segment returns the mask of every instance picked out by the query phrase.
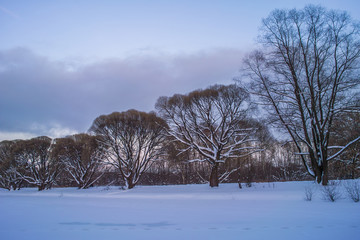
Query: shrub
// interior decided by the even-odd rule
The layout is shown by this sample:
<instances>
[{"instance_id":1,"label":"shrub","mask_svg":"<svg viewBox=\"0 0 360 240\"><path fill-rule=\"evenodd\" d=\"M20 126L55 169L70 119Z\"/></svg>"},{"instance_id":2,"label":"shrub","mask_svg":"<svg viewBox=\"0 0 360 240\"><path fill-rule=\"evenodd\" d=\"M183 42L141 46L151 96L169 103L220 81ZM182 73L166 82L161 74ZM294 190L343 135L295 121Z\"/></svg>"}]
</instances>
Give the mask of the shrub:
<instances>
[{"instance_id":1,"label":"shrub","mask_svg":"<svg viewBox=\"0 0 360 240\"><path fill-rule=\"evenodd\" d=\"M333 181L328 183L330 184L328 185L323 187L322 191L323 199L329 201L334 202L342 198L341 192L340 192L338 187L339 183Z\"/></svg>"},{"instance_id":2,"label":"shrub","mask_svg":"<svg viewBox=\"0 0 360 240\"><path fill-rule=\"evenodd\" d=\"M305 200L308 201L312 201L313 197L315 193L315 187L313 185L309 185L305 187Z\"/></svg>"},{"instance_id":3,"label":"shrub","mask_svg":"<svg viewBox=\"0 0 360 240\"><path fill-rule=\"evenodd\" d=\"M360 200L360 186L359 182L352 181L354 182L348 182L345 186L345 188L348 194L349 198L353 200L355 202L359 202Z\"/></svg>"}]
</instances>

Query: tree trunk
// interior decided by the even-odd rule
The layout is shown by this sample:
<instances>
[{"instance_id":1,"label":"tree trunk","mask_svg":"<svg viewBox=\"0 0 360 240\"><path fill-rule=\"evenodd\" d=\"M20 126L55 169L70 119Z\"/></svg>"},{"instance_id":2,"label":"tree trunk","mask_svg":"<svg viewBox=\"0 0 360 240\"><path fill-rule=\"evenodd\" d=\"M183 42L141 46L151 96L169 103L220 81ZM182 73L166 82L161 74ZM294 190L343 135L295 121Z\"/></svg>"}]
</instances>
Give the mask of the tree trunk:
<instances>
[{"instance_id":1,"label":"tree trunk","mask_svg":"<svg viewBox=\"0 0 360 240\"><path fill-rule=\"evenodd\" d=\"M324 186L328 185L328 161L324 161L323 163L322 180L322 185Z\"/></svg>"},{"instance_id":2,"label":"tree trunk","mask_svg":"<svg viewBox=\"0 0 360 240\"><path fill-rule=\"evenodd\" d=\"M135 187L136 183L135 185L132 181L128 182L127 183L127 189L131 189Z\"/></svg>"},{"instance_id":3,"label":"tree trunk","mask_svg":"<svg viewBox=\"0 0 360 240\"><path fill-rule=\"evenodd\" d=\"M217 187L219 186L218 169L219 164L217 163L216 163L212 165L212 168L210 176L210 187Z\"/></svg>"},{"instance_id":4,"label":"tree trunk","mask_svg":"<svg viewBox=\"0 0 360 240\"><path fill-rule=\"evenodd\" d=\"M131 189L135 187L136 183L133 182L133 174L129 174L131 175L129 177L125 179L127 187L127 189Z\"/></svg>"},{"instance_id":5,"label":"tree trunk","mask_svg":"<svg viewBox=\"0 0 360 240\"><path fill-rule=\"evenodd\" d=\"M316 182L319 184L323 184L321 185L326 186L328 183L328 162L326 161L324 162L323 162L321 166L317 166L316 170L314 171L315 173Z\"/></svg>"},{"instance_id":6,"label":"tree trunk","mask_svg":"<svg viewBox=\"0 0 360 240\"><path fill-rule=\"evenodd\" d=\"M45 189L45 184L42 184L38 185L38 191L41 191Z\"/></svg>"},{"instance_id":7,"label":"tree trunk","mask_svg":"<svg viewBox=\"0 0 360 240\"><path fill-rule=\"evenodd\" d=\"M320 184L322 181L322 170L321 172L320 167L316 167L318 168L314 171L315 173L315 178L317 183Z\"/></svg>"}]
</instances>

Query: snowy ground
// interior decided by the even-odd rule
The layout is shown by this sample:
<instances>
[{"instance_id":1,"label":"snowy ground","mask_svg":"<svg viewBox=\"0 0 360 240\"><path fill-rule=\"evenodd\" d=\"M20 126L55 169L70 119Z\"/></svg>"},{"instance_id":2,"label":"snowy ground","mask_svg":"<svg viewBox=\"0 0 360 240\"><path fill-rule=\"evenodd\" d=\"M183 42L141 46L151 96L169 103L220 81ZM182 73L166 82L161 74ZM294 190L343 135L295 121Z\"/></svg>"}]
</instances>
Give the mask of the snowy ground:
<instances>
[{"instance_id":1,"label":"snowy ground","mask_svg":"<svg viewBox=\"0 0 360 240\"><path fill-rule=\"evenodd\" d=\"M101 187L84 190L77 190L73 188L61 189L56 189L40 192L33 188L12 192L0 189L0 239L6 240L19 239L47 239L164 239L297 239L360 239L360 203L354 203L343 193L343 198L336 202L328 202L322 199L322 194L319 185L313 201L305 201L305 187L313 184L309 182L289 182L285 183L259 183L250 188L239 189L237 184L223 184L218 188L212 189L205 185L167 186L140 186L128 191L124 191L114 187L108 189Z\"/></svg>"}]
</instances>

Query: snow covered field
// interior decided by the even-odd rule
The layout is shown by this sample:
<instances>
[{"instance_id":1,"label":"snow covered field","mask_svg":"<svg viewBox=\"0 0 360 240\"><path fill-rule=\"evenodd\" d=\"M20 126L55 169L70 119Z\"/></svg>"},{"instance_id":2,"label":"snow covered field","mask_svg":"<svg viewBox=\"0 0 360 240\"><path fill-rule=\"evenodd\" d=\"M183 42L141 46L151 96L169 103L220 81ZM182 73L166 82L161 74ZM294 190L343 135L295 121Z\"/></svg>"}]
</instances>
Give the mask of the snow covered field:
<instances>
[{"instance_id":1,"label":"snow covered field","mask_svg":"<svg viewBox=\"0 0 360 240\"><path fill-rule=\"evenodd\" d=\"M237 184L223 184L218 188L212 189L206 185L166 186L139 186L132 190L126 191L120 190L116 187L107 188L101 187L84 190L79 190L72 188L60 188L39 192L34 188L11 192L0 189L0 239L4 240L21 239L44 239L48 240L57 239L214 239L327 239L360 239L360 203L352 202L343 192L343 198L335 202L329 202L322 199L321 186L315 186L316 192L313 201L305 201L305 187L313 184L309 182L287 182L283 183L259 183L250 188L239 189Z\"/></svg>"}]
</instances>

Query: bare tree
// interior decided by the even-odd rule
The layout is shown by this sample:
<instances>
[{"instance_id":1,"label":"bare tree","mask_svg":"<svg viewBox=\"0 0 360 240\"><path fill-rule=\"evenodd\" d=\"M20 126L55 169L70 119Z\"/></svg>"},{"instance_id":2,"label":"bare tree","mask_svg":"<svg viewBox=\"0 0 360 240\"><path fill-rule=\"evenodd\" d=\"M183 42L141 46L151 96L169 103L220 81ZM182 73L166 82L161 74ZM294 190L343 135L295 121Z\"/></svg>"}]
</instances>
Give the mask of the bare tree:
<instances>
[{"instance_id":1,"label":"bare tree","mask_svg":"<svg viewBox=\"0 0 360 240\"><path fill-rule=\"evenodd\" d=\"M19 177L17 173L19 170L17 167L13 157L13 147L15 143L15 141L4 141L0 142L0 187L3 188L10 190L15 190L20 189L21 184L23 180Z\"/></svg>"},{"instance_id":2,"label":"bare tree","mask_svg":"<svg viewBox=\"0 0 360 240\"><path fill-rule=\"evenodd\" d=\"M52 153L53 157L57 159L64 166L64 170L69 173L72 178L76 183L79 189L85 189L89 187L103 175L99 171L102 161L103 154L97 141L97 137L84 134L77 134L64 138L56 139L56 141Z\"/></svg>"},{"instance_id":3,"label":"bare tree","mask_svg":"<svg viewBox=\"0 0 360 240\"><path fill-rule=\"evenodd\" d=\"M185 146L180 152L184 152L194 150L201 156L199 159L188 159L191 161L206 161L211 165L210 184L211 187L218 187L220 179L224 178L238 169L231 169L225 171L220 177L218 171L219 165L229 159L247 155L260 150L256 145L256 141L254 137L257 128L246 125L249 112L251 108L249 101L249 96L243 89L233 85L226 86L216 85L203 90L194 91L186 95L181 95L177 94L172 97L160 97L156 104L156 108L169 125L168 133L171 137Z\"/></svg>"},{"instance_id":4,"label":"bare tree","mask_svg":"<svg viewBox=\"0 0 360 240\"><path fill-rule=\"evenodd\" d=\"M330 146L334 117L341 112L359 110L359 105L354 104L354 96L358 90L359 83L360 29L345 12L333 11L328 11L321 7L309 5L302 10L275 10L263 21L260 40L264 48L251 54L245 61L249 75L252 80L249 90L258 96L261 103L268 107L269 117L273 122L285 129L296 145L298 153L308 173L316 178L317 182L326 185L328 181L328 162L338 156L352 144L359 140L359 135L342 146Z\"/></svg>"},{"instance_id":5,"label":"bare tree","mask_svg":"<svg viewBox=\"0 0 360 240\"><path fill-rule=\"evenodd\" d=\"M39 191L46 189L50 189L55 182L58 175L60 171L60 166L56 159L51 158L51 153L53 142L50 138L46 137L39 137L28 140L16 141L13 152L17 167L19 167L21 171L16 171L20 178L30 184L37 186Z\"/></svg>"},{"instance_id":6,"label":"bare tree","mask_svg":"<svg viewBox=\"0 0 360 240\"><path fill-rule=\"evenodd\" d=\"M162 119L157 117L155 113L147 113L134 110L130 110L122 113L116 112L109 115L102 115L95 119L89 131L99 136L99 141L103 147L107 156L108 162L119 170L127 188L130 189L136 185L142 175L150 166L152 162L159 159L162 153L162 145L165 139L165 134L166 122Z\"/></svg>"}]
</instances>

